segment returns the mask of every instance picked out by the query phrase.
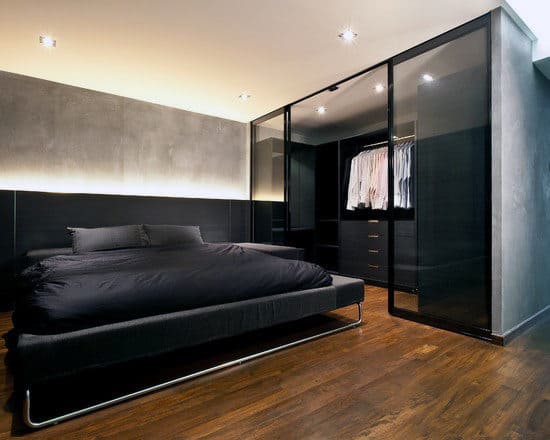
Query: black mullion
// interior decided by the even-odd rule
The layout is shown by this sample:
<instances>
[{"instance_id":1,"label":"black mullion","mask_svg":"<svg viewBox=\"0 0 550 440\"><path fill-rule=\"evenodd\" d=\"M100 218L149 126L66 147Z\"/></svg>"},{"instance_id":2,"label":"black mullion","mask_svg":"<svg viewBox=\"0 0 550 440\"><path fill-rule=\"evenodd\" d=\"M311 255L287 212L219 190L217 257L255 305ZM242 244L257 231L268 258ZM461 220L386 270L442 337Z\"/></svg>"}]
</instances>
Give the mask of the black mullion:
<instances>
[{"instance_id":1,"label":"black mullion","mask_svg":"<svg viewBox=\"0 0 550 440\"><path fill-rule=\"evenodd\" d=\"M393 99L394 95L394 81L393 74L394 64L392 59L388 63L388 141L388 230L388 311L390 314L394 312L395 306L394 301L395 297L394 293L395 289L394 282L395 284L395 238L394 234L395 226L394 193L394 186L393 153L394 147L393 139L394 127Z\"/></svg>"}]
</instances>

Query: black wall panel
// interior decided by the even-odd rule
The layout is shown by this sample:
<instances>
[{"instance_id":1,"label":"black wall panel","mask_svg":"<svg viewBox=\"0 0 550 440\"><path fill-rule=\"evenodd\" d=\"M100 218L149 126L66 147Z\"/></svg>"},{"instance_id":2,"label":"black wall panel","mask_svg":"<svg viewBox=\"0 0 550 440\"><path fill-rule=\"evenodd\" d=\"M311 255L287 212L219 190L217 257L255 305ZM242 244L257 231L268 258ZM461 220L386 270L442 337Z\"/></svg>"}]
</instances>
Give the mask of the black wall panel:
<instances>
[{"instance_id":1,"label":"black wall panel","mask_svg":"<svg viewBox=\"0 0 550 440\"><path fill-rule=\"evenodd\" d=\"M0 191L0 228L2 236L0 242L0 275L3 281L0 293L5 297L12 289L7 280L11 280L15 263L28 251L33 249L70 246L70 239L66 229L69 226L94 227L141 223L199 225L205 240L209 242L244 242L250 240L250 202L212 199L195 199L160 197L128 196L81 194L58 194L34 192L18 192Z\"/></svg>"},{"instance_id":2,"label":"black wall panel","mask_svg":"<svg viewBox=\"0 0 550 440\"><path fill-rule=\"evenodd\" d=\"M247 200L239 200L235 201L230 201L230 241L235 242L249 242L251 239L251 203Z\"/></svg>"},{"instance_id":3,"label":"black wall panel","mask_svg":"<svg viewBox=\"0 0 550 440\"><path fill-rule=\"evenodd\" d=\"M58 194L31 192L18 192L16 213L17 229L16 253L19 257L30 249L69 246L70 242L66 227L70 226L89 227L110 226L141 223L199 225L205 240L211 242L236 241L248 241L248 201L239 201L204 199L190 199L159 197L125 196L80 194Z\"/></svg>"},{"instance_id":4,"label":"black wall panel","mask_svg":"<svg viewBox=\"0 0 550 440\"><path fill-rule=\"evenodd\" d=\"M0 305L8 297L13 286L12 285L14 266L13 256L14 240L14 191L0 191L0 280Z\"/></svg>"}]
</instances>

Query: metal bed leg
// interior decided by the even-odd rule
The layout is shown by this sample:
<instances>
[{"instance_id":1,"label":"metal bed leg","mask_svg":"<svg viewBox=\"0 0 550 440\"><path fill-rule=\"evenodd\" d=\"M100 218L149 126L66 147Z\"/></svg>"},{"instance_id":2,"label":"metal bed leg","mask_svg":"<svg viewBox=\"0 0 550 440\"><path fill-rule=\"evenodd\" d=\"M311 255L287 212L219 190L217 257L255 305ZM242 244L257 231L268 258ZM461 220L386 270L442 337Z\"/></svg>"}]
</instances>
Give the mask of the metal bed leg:
<instances>
[{"instance_id":1,"label":"metal bed leg","mask_svg":"<svg viewBox=\"0 0 550 440\"><path fill-rule=\"evenodd\" d=\"M23 409L23 420L27 426L34 429L48 426L103 408L134 398L177 384L211 373L233 366L273 353L307 342L359 326L362 322L362 303L356 303L358 310L358 319L346 325L311 336L272 348L230 361L193 373L134 392L78 410L64 414L60 416L42 421L33 421L31 417L31 397L30 388L26 388Z\"/></svg>"}]
</instances>

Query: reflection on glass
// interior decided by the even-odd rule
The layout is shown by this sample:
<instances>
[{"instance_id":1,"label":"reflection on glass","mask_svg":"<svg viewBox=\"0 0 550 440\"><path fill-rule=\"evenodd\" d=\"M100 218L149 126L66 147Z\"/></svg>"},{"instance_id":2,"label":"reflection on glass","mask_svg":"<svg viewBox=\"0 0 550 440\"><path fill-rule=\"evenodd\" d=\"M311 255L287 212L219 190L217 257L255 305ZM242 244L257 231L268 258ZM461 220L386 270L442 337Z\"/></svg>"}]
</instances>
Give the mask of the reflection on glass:
<instances>
[{"instance_id":1,"label":"reflection on glass","mask_svg":"<svg viewBox=\"0 0 550 440\"><path fill-rule=\"evenodd\" d=\"M474 327L489 328L487 267L489 259L489 251L486 238L487 212L487 153L489 146L487 34L486 28L482 28L401 63L394 67L394 135L398 137L411 136L415 137L413 177L412 182L415 198L413 218L396 220L394 231L395 278L394 295L394 306L400 308Z\"/></svg>"}]
</instances>

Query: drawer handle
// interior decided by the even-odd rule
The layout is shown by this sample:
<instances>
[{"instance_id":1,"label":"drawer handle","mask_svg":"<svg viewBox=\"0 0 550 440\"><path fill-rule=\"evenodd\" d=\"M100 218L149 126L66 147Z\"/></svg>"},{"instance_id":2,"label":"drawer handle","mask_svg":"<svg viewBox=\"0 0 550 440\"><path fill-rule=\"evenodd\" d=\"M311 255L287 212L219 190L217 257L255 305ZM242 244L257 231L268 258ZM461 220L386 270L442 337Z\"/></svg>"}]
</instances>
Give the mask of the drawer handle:
<instances>
[{"instance_id":1,"label":"drawer handle","mask_svg":"<svg viewBox=\"0 0 550 440\"><path fill-rule=\"evenodd\" d=\"M381 266L377 265L368 264L368 267L375 269L379 269L379 267Z\"/></svg>"},{"instance_id":2,"label":"drawer handle","mask_svg":"<svg viewBox=\"0 0 550 440\"><path fill-rule=\"evenodd\" d=\"M368 220L368 223L378 223L381 221L377 220Z\"/></svg>"},{"instance_id":3,"label":"drawer handle","mask_svg":"<svg viewBox=\"0 0 550 440\"><path fill-rule=\"evenodd\" d=\"M370 253L377 254L381 251L377 249L369 249L368 252Z\"/></svg>"},{"instance_id":4,"label":"drawer handle","mask_svg":"<svg viewBox=\"0 0 550 440\"><path fill-rule=\"evenodd\" d=\"M379 234L368 234L368 238L378 238L380 237Z\"/></svg>"}]
</instances>

